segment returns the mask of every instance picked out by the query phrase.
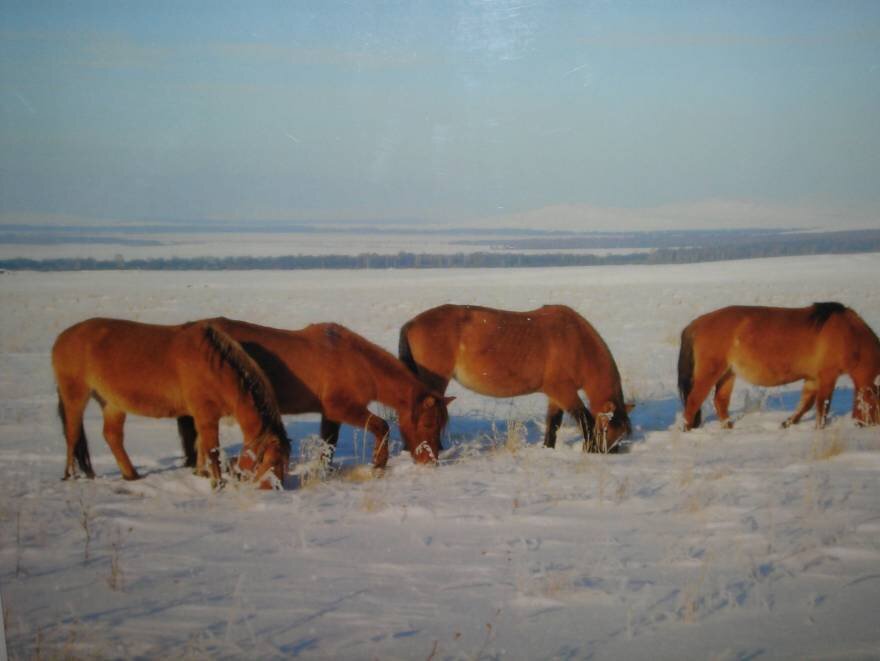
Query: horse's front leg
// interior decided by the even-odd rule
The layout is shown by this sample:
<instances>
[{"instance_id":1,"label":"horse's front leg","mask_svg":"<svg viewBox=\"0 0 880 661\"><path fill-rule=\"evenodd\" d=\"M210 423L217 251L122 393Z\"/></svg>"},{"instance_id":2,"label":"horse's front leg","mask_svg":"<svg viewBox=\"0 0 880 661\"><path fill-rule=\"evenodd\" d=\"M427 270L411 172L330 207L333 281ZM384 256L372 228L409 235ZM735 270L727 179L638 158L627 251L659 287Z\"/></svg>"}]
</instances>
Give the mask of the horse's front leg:
<instances>
[{"instance_id":1,"label":"horse's front leg","mask_svg":"<svg viewBox=\"0 0 880 661\"><path fill-rule=\"evenodd\" d=\"M584 440L583 450L589 452L593 452L599 450L596 445L594 432L595 428L595 420L583 403L578 395L576 387L572 388L570 384L563 383L554 385L544 391L550 399L551 405L566 411L575 419L581 430Z\"/></svg>"},{"instance_id":2,"label":"horse's front leg","mask_svg":"<svg viewBox=\"0 0 880 661\"><path fill-rule=\"evenodd\" d=\"M388 443L389 439L389 426L386 421L369 411L366 407L355 404L330 401L325 403L325 416L333 420L338 420L357 428L365 429L374 436L373 465L377 468L385 468L389 455Z\"/></svg>"},{"instance_id":3,"label":"horse's front leg","mask_svg":"<svg viewBox=\"0 0 880 661\"><path fill-rule=\"evenodd\" d=\"M561 425L563 419L564 411L552 401L548 403L546 419L546 428L545 433L544 446L550 448L555 448L557 432Z\"/></svg>"},{"instance_id":4,"label":"horse's front leg","mask_svg":"<svg viewBox=\"0 0 880 661\"><path fill-rule=\"evenodd\" d=\"M196 450L197 438L197 433L194 421L191 416L179 416L177 420L178 431L185 459L184 467L191 468L195 468L197 464L197 454Z\"/></svg>"},{"instance_id":5,"label":"horse's front leg","mask_svg":"<svg viewBox=\"0 0 880 661\"><path fill-rule=\"evenodd\" d=\"M579 402L577 407L569 411L580 427L584 440L583 451L588 452L599 452L600 448L596 436L595 431L596 427L595 420L585 405Z\"/></svg>"},{"instance_id":6,"label":"horse's front leg","mask_svg":"<svg viewBox=\"0 0 880 661\"><path fill-rule=\"evenodd\" d=\"M329 419L326 415L322 415L320 426L320 435L322 439L327 445L322 456L322 460L324 464L329 465L333 459L338 441L339 433L341 424L334 420Z\"/></svg>"},{"instance_id":7,"label":"horse's front leg","mask_svg":"<svg viewBox=\"0 0 880 661\"><path fill-rule=\"evenodd\" d=\"M224 487L224 481L222 477L219 459L220 450L219 443L219 418L212 416L194 416L197 433L197 470L202 470L206 468L213 488Z\"/></svg>"},{"instance_id":8,"label":"horse's front leg","mask_svg":"<svg viewBox=\"0 0 880 661\"><path fill-rule=\"evenodd\" d=\"M836 375L831 376L827 375L820 375L816 391L816 399L815 403L816 411L816 428L819 429L825 426L828 413L830 410L831 401L836 380Z\"/></svg>"}]
</instances>

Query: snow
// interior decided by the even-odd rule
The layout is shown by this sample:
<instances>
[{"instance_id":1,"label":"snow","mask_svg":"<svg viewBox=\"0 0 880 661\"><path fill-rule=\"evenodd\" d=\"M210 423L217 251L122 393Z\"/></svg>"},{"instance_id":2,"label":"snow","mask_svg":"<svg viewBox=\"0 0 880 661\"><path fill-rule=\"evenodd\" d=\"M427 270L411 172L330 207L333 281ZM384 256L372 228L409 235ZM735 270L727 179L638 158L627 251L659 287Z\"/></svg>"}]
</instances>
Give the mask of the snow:
<instances>
[{"instance_id":1,"label":"snow","mask_svg":"<svg viewBox=\"0 0 880 661\"><path fill-rule=\"evenodd\" d=\"M880 254L776 259L699 265L501 270L1 274L0 279L0 583L10 658L46 657L487 659L877 658L880 654L880 434L852 424L852 384L841 378L827 429L816 431L811 413L797 428L779 428L798 399L798 386L763 391L738 382L731 405L736 428L722 430L707 405L705 427L681 433L675 369L680 329L693 317L726 304L798 305L840 299L880 330ZM612 456L584 455L572 421L567 420L555 452L540 448L545 400L540 396L495 401L452 386L451 425L439 468L416 467L396 442L389 470L379 479L361 464L371 451L360 430L344 429L337 474L318 479L305 472L316 444L317 416L286 417L298 462L286 492L261 492L234 483L218 494L183 468L174 421L128 418L126 446L144 479L124 483L103 439L98 407L89 407L86 423L97 479L62 482L64 455L48 352L58 331L83 318L102 314L167 324L220 314L292 329L320 319L340 322L394 351L400 325L426 307L449 301L526 310L552 301L574 306L598 328L618 360L626 395L637 400L630 452ZM231 424L221 426L221 443L230 454L240 450L240 432Z\"/></svg>"}]
</instances>

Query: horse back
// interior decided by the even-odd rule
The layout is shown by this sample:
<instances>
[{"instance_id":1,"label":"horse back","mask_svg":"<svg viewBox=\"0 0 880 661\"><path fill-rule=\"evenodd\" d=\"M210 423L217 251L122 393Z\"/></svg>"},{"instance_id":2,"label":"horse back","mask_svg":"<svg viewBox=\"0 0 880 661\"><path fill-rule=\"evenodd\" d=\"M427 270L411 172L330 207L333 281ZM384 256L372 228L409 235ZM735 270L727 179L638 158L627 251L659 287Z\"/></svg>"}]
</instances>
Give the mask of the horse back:
<instances>
[{"instance_id":1,"label":"horse back","mask_svg":"<svg viewBox=\"0 0 880 661\"><path fill-rule=\"evenodd\" d=\"M284 330L233 320L221 318L208 321L236 339L265 372L275 389L280 407L284 413L322 412L327 397L344 397L364 405L378 398L380 388L379 383L386 380L386 375L396 377L406 384L417 383L414 376L390 353L342 325L331 323L316 323L297 330Z\"/></svg>"},{"instance_id":2,"label":"horse back","mask_svg":"<svg viewBox=\"0 0 880 661\"><path fill-rule=\"evenodd\" d=\"M525 312L508 311L478 306L443 305L423 312L404 326L401 346L406 339L413 359L421 375L447 381L452 377L473 391L493 396L514 396L540 390L547 379L559 377L553 367L570 370L581 363L574 354L583 348L582 336L585 321L571 309L564 306L548 306ZM580 382L580 374L571 374L569 380Z\"/></svg>"},{"instance_id":3,"label":"horse back","mask_svg":"<svg viewBox=\"0 0 880 661\"><path fill-rule=\"evenodd\" d=\"M53 346L52 361L59 385L73 383L94 393L104 402L120 409L148 416L161 417L177 415L184 407L178 376L178 333L183 326L164 326L107 318L94 318L78 323L61 333Z\"/></svg>"},{"instance_id":4,"label":"horse back","mask_svg":"<svg viewBox=\"0 0 880 661\"><path fill-rule=\"evenodd\" d=\"M695 358L698 368L714 370L720 365L726 365L750 382L764 386L775 386L807 378L815 378L820 371L846 371L845 363L852 335L846 307L835 303L827 303L798 308L751 306L731 306L714 311L694 320L684 331L694 343Z\"/></svg>"}]
</instances>

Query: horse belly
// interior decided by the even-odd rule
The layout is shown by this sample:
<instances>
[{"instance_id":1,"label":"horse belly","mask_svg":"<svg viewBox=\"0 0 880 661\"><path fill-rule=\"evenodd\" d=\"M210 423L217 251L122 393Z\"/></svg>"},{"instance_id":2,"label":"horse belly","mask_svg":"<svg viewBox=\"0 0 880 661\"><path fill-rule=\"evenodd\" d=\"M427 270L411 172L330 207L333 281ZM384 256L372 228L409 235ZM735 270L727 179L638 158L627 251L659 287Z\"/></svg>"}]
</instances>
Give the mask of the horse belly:
<instances>
[{"instance_id":1,"label":"horse belly","mask_svg":"<svg viewBox=\"0 0 880 661\"><path fill-rule=\"evenodd\" d=\"M496 370L465 367L457 365L453 374L454 379L468 389L483 395L497 397L512 397L536 392L539 387L518 376L507 371L500 373Z\"/></svg>"},{"instance_id":2,"label":"horse belly","mask_svg":"<svg viewBox=\"0 0 880 661\"><path fill-rule=\"evenodd\" d=\"M160 384L152 384L148 381L132 383L120 383L118 379L113 383L109 383L105 379L91 385L98 398L108 406L137 415L156 418L177 417L188 414L178 388L174 385Z\"/></svg>"},{"instance_id":3,"label":"horse belly","mask_svg":"<svg viewBox=\"0 0 880 661\"><path fill-rule=\"evenodd\" d=\"M753 384L764 387L773 387L788 384L808 377L811 371L803 359L784 350L755 352L741 347L735 347L729 362L736 375Z\"/></svg>"}]
</instances>

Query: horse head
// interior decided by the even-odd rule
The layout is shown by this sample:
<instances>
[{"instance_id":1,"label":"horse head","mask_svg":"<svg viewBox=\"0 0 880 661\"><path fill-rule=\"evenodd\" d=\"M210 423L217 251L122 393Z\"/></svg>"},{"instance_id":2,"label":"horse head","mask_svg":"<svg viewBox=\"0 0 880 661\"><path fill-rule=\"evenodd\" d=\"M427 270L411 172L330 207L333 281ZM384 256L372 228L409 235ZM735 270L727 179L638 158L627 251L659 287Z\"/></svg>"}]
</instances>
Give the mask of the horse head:
<instances>
[{"instance_id":1,"label":"horse head","mask_svg":"<svg viewBox=\"0 0 880 661\"><path fill-rule=\"evenodd\" d=\"M246 447L236 462L236 469L239 474L259 481L259 489L267 489L280 488L287 473L290 451L289 442L285 443L273 435L269 436Z\"/></svg>"},{"instance_id":2,"label":"horse head","mask_svg":"<svg viewBox=\"0 0 880 661\"><path fill-rule=\"evenodd\" d=\"M867 426L880 424L880 373L875 378L872 384L859 388L857 387L854 395L853 418L859 426Z\"/></svg>"},{"instance_id":3,"label":"horse head","mask_svg":"<svg viewBox=\"0 0 880 661\"><path fill-rule=\"evenodd\" d=\"M630 403L619 406L611 401L607 401L597 409L597 413L595 417L594 436L594 443L600 452L610 452L617 446L620 441L631 433L632 428L628 413L636 406Z\"/></svg>"},{"instance_id":4,"label":"horse head","mask_svg":"<svg viewBox=\"0 0 880 661\"><path fill-rule=\"evenodd\" d=\"M399 426L405 443L415 462L420 464L429 463L434 463L438 460L441 447L440 439L444 428L448 421L448 415L447 406L456 398L437 395L429 392L413 398L412 408L400 412Z\"/></svg>"}]
</instances>

